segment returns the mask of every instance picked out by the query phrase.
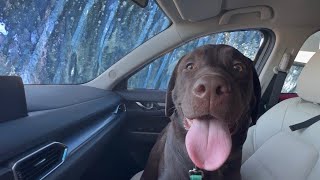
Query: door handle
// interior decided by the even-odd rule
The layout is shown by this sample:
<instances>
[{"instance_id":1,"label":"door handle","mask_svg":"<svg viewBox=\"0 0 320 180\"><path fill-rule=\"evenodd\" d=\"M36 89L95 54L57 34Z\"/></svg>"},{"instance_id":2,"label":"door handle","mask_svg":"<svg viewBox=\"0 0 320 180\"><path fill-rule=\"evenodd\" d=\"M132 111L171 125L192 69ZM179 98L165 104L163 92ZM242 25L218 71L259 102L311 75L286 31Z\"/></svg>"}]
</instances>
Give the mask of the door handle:
<instances>
[{"instance_id":1,"label":"door handle","mask_svg":"<svg viewBox=\"0 0 320 180\"><path fill-rule=\"evenodd\" d=\"M147 102L143 104L140 102L136 102L137 105L142 108L146 110L150 110L154 108L154 103L150 102Z\"/></svg>"}]
</instances>

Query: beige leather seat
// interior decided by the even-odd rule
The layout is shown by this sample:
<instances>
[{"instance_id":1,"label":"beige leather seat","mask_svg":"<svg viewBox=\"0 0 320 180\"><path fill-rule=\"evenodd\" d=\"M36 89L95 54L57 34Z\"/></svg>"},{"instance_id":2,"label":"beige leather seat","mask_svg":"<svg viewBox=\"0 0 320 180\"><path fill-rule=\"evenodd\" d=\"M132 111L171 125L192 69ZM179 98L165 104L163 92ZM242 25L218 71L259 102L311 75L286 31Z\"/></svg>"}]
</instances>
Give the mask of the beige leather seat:
<instances>
[{"instance_id":1,"label":"beige leather seat","mask_svg":"<svg viewBox=\"0 0 320 180\"><path fill-rule=\"evenodd\" d=\"M319 160L320 142L320 122L314 124L308 128L292 132L288 126L302 122L320 114L320 50L309 61L304 68L298 80L297 87L298 98L288 99L278 104L268 111L259 119L257 124L249 129L248 136L243 148L243 164L241 170L243 180L320 180L320 164Z\"/></svg>"}]
</instances>

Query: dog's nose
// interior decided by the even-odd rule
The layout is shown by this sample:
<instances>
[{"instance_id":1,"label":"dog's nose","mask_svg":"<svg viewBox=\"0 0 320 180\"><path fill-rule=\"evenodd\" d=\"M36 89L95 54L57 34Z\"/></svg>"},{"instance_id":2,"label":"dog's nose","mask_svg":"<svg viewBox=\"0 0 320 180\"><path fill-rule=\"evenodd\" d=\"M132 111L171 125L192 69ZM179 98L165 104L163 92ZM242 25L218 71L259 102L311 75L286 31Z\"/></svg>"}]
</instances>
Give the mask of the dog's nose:
<instances>
[{"instance_id":1,"label":"dog's nose","mask_svg":"<svg viewBox=\"0 0 320 180\"><path fill-rule=\"evenodd\" d=\"M214 96L221 96L230 93L230 88L227 83L222 77L214 76L203 76L196 81L193 88L193 94L199 97Z\"/></svg>"}]
</instances>

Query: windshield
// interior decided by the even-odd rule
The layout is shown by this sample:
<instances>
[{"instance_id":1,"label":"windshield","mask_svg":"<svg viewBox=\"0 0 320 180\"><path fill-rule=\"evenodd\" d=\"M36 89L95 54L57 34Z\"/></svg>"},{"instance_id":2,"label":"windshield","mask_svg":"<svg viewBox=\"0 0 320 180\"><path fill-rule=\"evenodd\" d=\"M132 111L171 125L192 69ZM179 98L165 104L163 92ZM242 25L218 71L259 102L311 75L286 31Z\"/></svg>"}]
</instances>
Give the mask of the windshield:
<instances>
[{"instance_id":1,"label":"windshield","mask_svg":"<svg viewBox=\"0 0 320 180\"><path fill-rule=\"evenodd\" d=\"M20 0L0 0L0 75L16 75L21 76L25 84L77 84L87 82L91 80L99 75L135 48L144 42L167 28L170 24L169 20L154 1L149 1L147 8L141 8L130 0Z\"/></svg>"}]
</instances>

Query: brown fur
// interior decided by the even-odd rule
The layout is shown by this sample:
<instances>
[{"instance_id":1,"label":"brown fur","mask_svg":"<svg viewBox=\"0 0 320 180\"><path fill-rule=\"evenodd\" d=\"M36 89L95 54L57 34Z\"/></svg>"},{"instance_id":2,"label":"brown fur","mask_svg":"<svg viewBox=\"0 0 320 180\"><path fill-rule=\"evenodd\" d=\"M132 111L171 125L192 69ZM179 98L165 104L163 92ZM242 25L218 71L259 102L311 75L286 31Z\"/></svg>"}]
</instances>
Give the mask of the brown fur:
<instances>
[{"instance_id":1,"label":"brown fur","mask_svg":"<svg viewBox=\"0 0 320 180\"><path fill-rule=\"evenodd\" d=\"M260 84L252 62L251 60L232 47L224 45L207 45L196 49L196 50L180 59L173 73L168 86L166 102L166 113L172 120L161 134L151 152L144 172L141 179L150 180L158 179L165 180L189 179L188 171L194 167L194 165L188 155L185 144L185 137L187 132L183 125L183 117L197 117L208 114L213 114L223 120L230 128L232 132L232 150L227 160L218 170L209 172L204 170L204 179L215 179L237 180L241 179L240 171L242 151L242 146L246 138L248 129L251 123L251 119L256 119L257 106L260 96ZM200 80L205 84L210 80L210 88L215 89L206 97L199 97L194 95L195 88ZM225 95L218 92L218 86L230 89L230 93ZM240 63L244 70L240 73L233 69L235 63ZM194 70L186 70L186 65L190 62L194 64Z\"/></svg>"}]
</instances>

